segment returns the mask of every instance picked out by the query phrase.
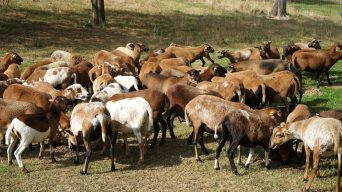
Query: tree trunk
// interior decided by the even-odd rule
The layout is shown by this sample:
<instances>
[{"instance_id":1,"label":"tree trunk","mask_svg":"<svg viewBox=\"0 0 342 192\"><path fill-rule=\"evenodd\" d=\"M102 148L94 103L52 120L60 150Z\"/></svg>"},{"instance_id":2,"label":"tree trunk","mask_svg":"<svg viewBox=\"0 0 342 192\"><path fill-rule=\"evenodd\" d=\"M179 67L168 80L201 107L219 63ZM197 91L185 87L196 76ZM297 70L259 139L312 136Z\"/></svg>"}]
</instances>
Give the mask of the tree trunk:
<instances>
[{"instance_id":1,"label":"tree trunk","mask_svg":"<svg viewBox=\"0 0 342 192\"><path fill-rule=\"evenodd\" d=\"M271 11L272 16L277 17L275 16L285 17L287 15L286 10L286 0L273 0L273 4L272 13Z\"/></svg>"},{"instance_id":2,"label":"tree trunk","mask_svg":"<svg viewBox=\"0 0 342 192\"><path fill-rule=\"evenodd\" d=\"M280 0L279 4L280 2L280 15L279 13L280 17L286 17L287 14L286 9L286 0Z\"/></svg>"},{"instance_id":3,"label":"tree trunk","mask_svg":"<svg viewBox=\"0 0 342 192\"><path fill-rule=\"evenodd\" d=\"M342 0L340 0L340 16L342 16Z\"/></svg>"},{"instance_id":4,"label":"tree trunk","mask_svg":"<svg viewBox=\"0 0 342 192\"><path fill-rule=\"evenodd\" d=\"M105 25L106 21L105 20L105 15L104 4L104 0L91 0L92 7L92 11L93 23L95 25Z\"/></svg>"}]
</instances>

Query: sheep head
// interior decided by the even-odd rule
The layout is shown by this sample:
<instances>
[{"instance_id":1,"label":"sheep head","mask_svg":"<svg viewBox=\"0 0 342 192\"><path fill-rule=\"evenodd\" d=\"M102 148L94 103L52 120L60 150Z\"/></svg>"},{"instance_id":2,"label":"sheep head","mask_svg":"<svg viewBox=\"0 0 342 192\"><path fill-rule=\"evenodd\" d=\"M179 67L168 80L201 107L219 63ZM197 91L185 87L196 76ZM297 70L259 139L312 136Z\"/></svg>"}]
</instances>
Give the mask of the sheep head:
<instances>
[{"instance_id":1,"label":"sheep head","mask_svg":"<svg viewBox=\"0 0 342 192\"><path fill-rule=\"evenodd\" d=\"M270 141L270 148L275 149L279 146L283 145L285 143L291 139L293 138L292 134L288 131L290 123L281 123L280 126L277 127L273 129L273 132Z\"/></svg>"},{"instance_id":2,"label":"sheep head","mask_svg":"<svg viewBox=\"0 0 342 192\"><path fill-rule=\"evenodd\" d=\"M317 49L321 49L320 42L322 41L320 40L313 39L312 41L308 43L308 47L314 48Z\"/></svg>"},{"instance_id":3,"label":"sheep head","mask_svg":"<svg viewBox=\"0 0 342 192\"><path fill-rule=\"evenodd\" d=\"M214 48L208 44L204 44L203 47L204 45L204 51L208 53L214 53Z\"/></svg>"},{"instance_id":4,"label":"sheep head","mask_svg":"<svg viewBox=\"0 0 342 192\"><path fill-rule=\"evenodd\" d=\"M20 65L23 61L22 57L20 57L17 53L13 52L10 52L5 54L7 55L5 56L9 57L10 61L10 63L14 63Z\"/></svg>"},{"instance_id":5,"label":"sheep head","mask_svg":"<svg viewBox=\"0 0 342 192\"><path fill-rule=\"evenodd\" d=\"M200 82L201 78L200 75L200 71L193 69L189 70L187 73L188 79L191 84L198 84L196 83Z\"/></svg>"},{"instance_id":6,"label":"sheep head","mask_svg":"<svg viewBox=\"0 0 342 192\"><path fill-rule=\"evenodd\" d=\"M222 59L228 52L228 50L222 50L217 52L218 58L218 59Z\"/></svg>"}]
</instances>

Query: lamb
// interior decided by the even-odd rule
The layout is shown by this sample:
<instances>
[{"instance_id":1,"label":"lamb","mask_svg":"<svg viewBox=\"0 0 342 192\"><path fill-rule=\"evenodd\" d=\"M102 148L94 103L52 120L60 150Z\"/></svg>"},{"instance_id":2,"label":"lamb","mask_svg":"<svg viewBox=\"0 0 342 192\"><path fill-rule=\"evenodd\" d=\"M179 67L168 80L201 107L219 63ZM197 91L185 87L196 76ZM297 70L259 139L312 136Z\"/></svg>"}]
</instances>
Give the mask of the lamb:
<instances>
[{"instance_id":1,"label":"lamb","mask_svg":"<svg viewBox=\"0 0 342 192\"><path fill-rule=\"evenodd\" d=\"M204 44L200 46L183 46L171 44L171 45L164 50L167 52L172 53L178 57L183 57L185 58L192 63L196 60L199 59L202 61L202 66L204 66L205 62L203 58L204 57L205 57L213 63L215 62L210 58L210 53L214 53L214 49L208 44Z\"/></svg>"},{"instance_id":2,"label":"lamb","mask_svg":"<svg viewBox=\"0 0 342 192\"><path fill-rule=\"evenodd\" d=\"M338 60L342 59L342 51L336 52L336 43L334 47L334 44L328 51L320 50L316 50L308 52L302 51L298 51L293 54L292 59L292 67L293 67L298 70L304 71L315 72L317 73L317 87L319 87L321 83L320 75L324 72L326 74L329 86L333 84L330 81L329 74L329 70Z\"/></svg>"},{"instance_id":3,"label":"lamb","mask_svg":"<svg viewBox=\"0 0 342 192\"><path fill-rule=\"evenodd\" d=\"M6 74L8 78L12 79L13 78L20 78L20 73L18 64L10 64L6 71L3 73Z\"/></svg>"},{"instance_id":4,"label":"lamb","mask_svg":"<svg viewBox=\"0 0 342 192\"><path fill-rule=\"evenodd\" d=\"M123 99L137 97L141 97L145 99L150 105L153 111L153 118L154 134L153 139L151 143L150 148L153 148L157 140L158 135L160 130L159 124L161 124L162 128L162 138L160 144L162 144L165 142L166 134L166 127L167 125L162 115L167 102L167 98L166 95L156 90L152 89L143 89L145 90L141 90L122 94L117 94L113 95L110 99L112 101L117 101ZM171 138L173 134L174 135L170 129Z\"/></svg>"},{"instance_id":5,"label":"lamb","mask_svg":"<svg viewBox=\"0 0 342 192\"><path fill-rule=\"evenodd\" d=\"M115 83L115 81L113 77L111 75L107 74L104 74L95 79L95 81L93 83L93 92L97 92L101 90L107 86L107 85L111 83Z\"/></svg>"},{"instance_id":6,"label":"lamb","mask_svg":"<svg viewBox=\"0 0 342 192\"><path fill-rule=\"evenodd\" d=\"M304 120L291 123L282 124L278 127L274 129L271 139L271 148L275 149L277 147L292 139L299 139L303 141L305 146L306 157L306 161L304 175L304 180L308 180L308 172L310 161L310 150L314 151L313 152L313 166L312 173L308 181L305 186L305 190L309 192L314 179L318 172L319 166L320 155L328 151L333 151L335 155L338 155L337 182L336 187L336 191L340 191L340 183L342 155L342 145L341 141L342 133L342 124L340 121L333 118L311 117L311 118Z\"/></svg>"},{"instance_id":7,"label":"lamb","mask_svg":"<svg viewBox=\"0 0 342 192\"><path fill-rule=\"evenodd\" d=\"M268 156L269 148L269 139L271 136L273 127L280 121L281 115L280 110L270 108L258 110L253 110L244 104L231 102L212 96L203 95L195 98L188 103L185 108L185 118L188 125L193 125L194 135L194 145L196 160L200 161L197 151L197 140L198 134L202 135L205 130L211 133L214 133L214 138L218 138L217 134L218 132L222 134L222 138L219 145L216 150L215 163L215 169L219 169L219 155L223 147L229 136L231 139L231 144L228 150L228 156L233 173L239 175L233 159L234 154L236 149L239 144L245 146L254 148L257 145L264 147L265 151L266 166L269 166ZM253 150L251 150L246 165L249 169L249 163L252 156ZM202 148L205 148L202 140L200 144Z\"/></svg>"},{"instance_id":8,"label":"lamb","mask_svg":"<svg viewBox=\"0 0 342 192\"><path fill-rule=\"evenodd\" d=\"M196 85L199 80L200 82L200 75L198 71L193 69L193 70L188 71L184 77L166 77L159 74L149 73L145 75L144 80L142 83L144 87L158 90L162 92L162 93L166 93L167 89L173 85L177 84L181 84Z\"/></svg>"},{"instance_id":9,"label":"lamb","mask_svg":"<svg viewBox=\"0 0 342 192\"><path fill-rule=\"evenodd\" d=\"M280 71L283 71L288 69L288 64L284 61L280 59L268 59L264 60L251 60L238 62L230 65L228 67L229 72L237 72L241 71L250 70L254 71L259 75L266 75Z\"/></svg>"},{"instance_id":10,"label":"lamb","mask_svg":"<svg viewBox=\"0 0 342 192\"><path fill-rule=\"evenodd\" d=\"M12 164L12 155L13 149L20 138L20 143L14 154L16 158L17 162L23 173L30 173L25 167L22 161L21 155L31 142L41 142L41 147L39 155L40 159L42 157L43 147L43 143L44 139L49 138L51 159L54 163L56 160L54 154L53 147L56 147L59 139L57 135L58 127L60 124L64 129L69 125L69 121L62 115L61 110L62 107L59 106L58 102L54 103L54 104L49 112L37 114L22 114L13 119L6 132L6 144L10 146L7 148L8 160L8 164Z\"/></svg>"},{"instance_id":11,"label":"lamb","mask_svg":"<svg viewBox=\"0 0 342 192\"><path fill-rule=\"evenodd\" d=\"M13 52L8 52L10 53L6 53L4 57L0 57L0 73L4 73L10 64L16 64L20 65L23 61L23 60L17 53Z\"/></svg>"},{"instance_id":12,"label":"lamb","mask_svg":"<svg viewBox=\"0 0 342 192\"><path fill-rule=\"evenodd\" d=\"M147 149L149 133L153 124L153 115L152 110L148 102L144 99L140 97L134 98L129 98L121 100L114 102L115 101L110 101L106 103L106 107L110 113L112 130L114 131L123 132L126 145L126 149L128 151L127 134L133 132L138 141L140 150L140 155L139 164L144 163L144 155ZM133 116L130 114L136 114Z\"/></svg>"},{"instance_id":13,"label":"lamb","mask_svg":"<svg viewBox=\"0 0 342 192\"><path fill-rule=\"evenodd\" d=\"M80 132L82 132L83 141L86 149L86 156L83 168L80 172L82 174L87 174L89 162L92 154L92 150L91 141L96 140L101 135L102 140L105 144L107 138L108 138L110 145L111 171L115 171L114 156L114 141L112 135L110 115L104 104L100 102L94 102L90 103L83 103L76 105L72 112L70 122L71 125L70 130L67 130L67 134L70 146L76 148L76 157L74 163L79 165L79 146L77 137L80 136ZM89 136L93 134L93 137Z\"/></svg>"}]
</instances>

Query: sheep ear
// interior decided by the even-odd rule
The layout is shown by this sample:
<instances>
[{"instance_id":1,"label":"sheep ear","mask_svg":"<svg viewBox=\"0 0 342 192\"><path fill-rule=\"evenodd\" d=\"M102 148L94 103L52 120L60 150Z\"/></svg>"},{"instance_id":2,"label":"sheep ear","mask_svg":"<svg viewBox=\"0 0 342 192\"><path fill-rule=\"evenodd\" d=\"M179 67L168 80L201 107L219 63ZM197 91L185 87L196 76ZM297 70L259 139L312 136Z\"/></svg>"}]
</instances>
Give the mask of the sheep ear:
<instances>
[{"instance_id":1,"label":"sheep ear","mask_svg":"<svg viewBox=\"0 0 342 192\"><path fill-rule=\"evenodd\" d=\"M269 44L273 43L271 42L273 41L268 41Z\"/></svg>"},{"instance_id":2,"label":"sheep ear","mask_svg":"<svg viewBox=\"0 0 342 192\"><path fill-rule=\"evenodd\" d=\"M5 55L8 55L10 53L6 52Z\"/></svg>"},{"instance_id":3,"label":"sheep ear","mask_svg":"<svg viewBox=\"0 0 342 192\"><path fill-rule=\"evenodd\" d=\"M286 124L285 122L281 122L280 127L284 127Z\"/></svg>"}]
</instances>

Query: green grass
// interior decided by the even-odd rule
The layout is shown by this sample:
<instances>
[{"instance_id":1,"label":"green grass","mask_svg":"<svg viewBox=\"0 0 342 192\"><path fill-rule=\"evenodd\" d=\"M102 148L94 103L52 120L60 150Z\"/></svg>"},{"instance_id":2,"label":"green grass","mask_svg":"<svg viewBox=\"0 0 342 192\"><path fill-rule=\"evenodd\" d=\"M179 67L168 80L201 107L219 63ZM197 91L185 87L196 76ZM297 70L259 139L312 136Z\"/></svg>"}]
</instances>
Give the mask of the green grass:
<instances>
[{"instance_id":1,"label":"green grass","mask_svg":"<svg viewBox=\"0 0 342 192\"><path fill-rule=\"evenodd\" d=\"M0 9L0 54L10 51L18 52L24 59L21 69L50 55L55 49L61 49L82 54L90 60L96 52L102 49L110 50L130 42L142 41L152 49L167 47L171 42L195 45L206 42L211 44L216 50L225 49L235 50L260 44L263 40L272 40L274 45L281 48L290 41L299 41L306 42L314 38L321 39L324 47L328 47L334 42L342 42L341 20L338 16L339 5L335 3L314 4L312 0L307 0L289 4L290 21L267 20L264 15L254 15L249 12L257 9L267 12L272 3L251 0L247 1L217 0L214 7L210 1L186 0L148 0L144 1L134 0L106 0L107 27L89 28L84 26L89 23L91 13L90 2L75 0L64 1L42 0L36 2L21 0L11 0L9 7L5 9ZM217 171L213 169L214 152L216 145L211 135L204 139L211 155L201 157L205 160L203 164L195 163L193 147L186 145L186 139L192 128L179 123L175 129L178 140L167 139L166 144L148 152L145 165L138 166L138 147L134 145L129 155L125 156L120 145L116 146L116 161L117 171L113 173L108 172L110 162L107 156L102 156L95 153L90 165L89 175L79 176L80 165L73 165L73 154L65 147L59 147L57 153L57 163L52 164L47 157L42 161L36 158L38 152L27 151L23 154L24 162L31 173L27 175L22 175L17 165L8 167L4 149L0 157L0 191L72 191L177 191L278 191L302 191L304 184L302 180L303 171L294 165L282 166L277 162L272 162L272 170L266 170L262 161L258 160L252 164L251 172L246 175L243 168L238 167L243 176L237 177L231 173L225 153L226 145L221 156L221 170ZM316 89L315 74L304 73L303 79L305 92L303 102L315 112L332 108L342 109L342 62L340 61L330 70L333 87L327 86L324 78L322 88ZM321 177L315 179L312 191L333 191L335 184L334 169L337 163L334 159L324 158L321 163ZM218 60L214 53L213 59L225 67L228 63L227 59ZM243 160L247 159L247 150L243 149ZM263 154L259 148L257 154L262 158ZM129 143L136 144L134 139Z\"/></svg>"}]
</instances>

